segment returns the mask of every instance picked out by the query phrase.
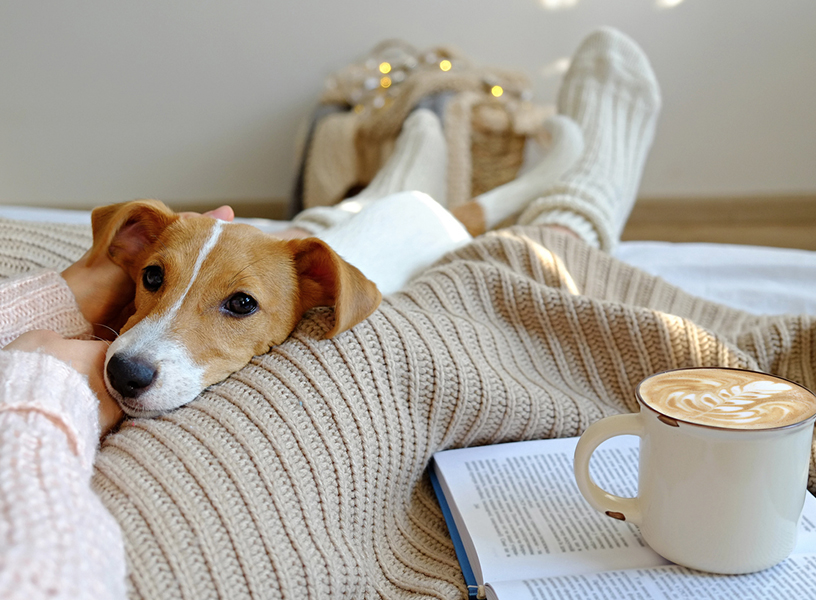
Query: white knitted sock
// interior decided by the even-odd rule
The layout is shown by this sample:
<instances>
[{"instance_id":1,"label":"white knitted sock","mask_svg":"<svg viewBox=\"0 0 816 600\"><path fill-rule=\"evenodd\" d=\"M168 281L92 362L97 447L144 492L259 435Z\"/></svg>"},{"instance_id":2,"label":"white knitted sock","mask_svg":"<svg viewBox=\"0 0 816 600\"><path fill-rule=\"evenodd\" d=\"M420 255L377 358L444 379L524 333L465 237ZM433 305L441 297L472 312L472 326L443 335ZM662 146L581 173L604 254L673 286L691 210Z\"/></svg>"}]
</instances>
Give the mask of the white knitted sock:
<instances>
[{"instance_id":1,"label":"white knitted sock","mask_svg":"<svg viewBox=\"0 0 816 600\"><path fill-rule=\"evenodd\" d=\"M552 142L548 152L536 166L515 179L473 199L481 207L485 230L490 230L506 219L518 214L551 185L580 158L583 151L583 142L581 129L571 118L561 115L554 115L545 125L550 134Z\"/></svg>"},{"instance_id":2,"label":"white knitted sock","mask_svg":"<svg viewBox=\"0 0 816 600\"><path fill-rule=\"evenodd\" d=\"M576 52L559 93L558 112L575 120L583 130L585 149L581 158L541 197L531 203L518 219L520 224L557 224L569 228L591 245L609 251L616 245L635 200L643 168L653 137L661 102L659 87L649 62L641 49L630 39L620 32L610 28L603 28L587 37Z\"/></svg>"},{"instance_id":3,"label":"white knitted sock","mask_svg":"<svg viewBox=\"0 0 816 600\"><path fill-rule=\"evenodd\" d=\"M405 191L418 191L429 195L442 206L446 205L447 150L441 123L435 114L427 109L417 109L408 116L396 141L393 153L368 186L359 194L330 207L313 207L302 212L293 219L293 225L316 234L343 223L371 203L394 193Z\"/></svg>"}]
</instances>

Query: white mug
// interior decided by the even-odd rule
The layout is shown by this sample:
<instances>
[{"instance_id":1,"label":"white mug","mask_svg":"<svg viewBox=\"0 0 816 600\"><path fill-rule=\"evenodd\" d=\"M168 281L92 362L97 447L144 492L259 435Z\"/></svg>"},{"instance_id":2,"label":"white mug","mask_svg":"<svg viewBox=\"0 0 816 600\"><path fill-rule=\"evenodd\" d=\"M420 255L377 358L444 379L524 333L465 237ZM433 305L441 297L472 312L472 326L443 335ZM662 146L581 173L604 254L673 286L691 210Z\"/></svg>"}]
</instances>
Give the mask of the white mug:
<instances>
[{"instance_id":1,"label":"white mug","mask_svg":"<svg viewBox=\"0 0 816 600\"><path fill-rule=\"evenodd\" d=\"M678 564L705 571L728 574L749 573L770 567L785 559L793 550L805 496L816 406L816 396L801 386L783 379L749 371L726 369L684 369L657 374L639 383L636 393L641 412L609 417L592 424L580 438L575 454L574 471L579 490L593 507L611 517L638 525L645 541L660 555ZM688 393L677 391L673 402L706 401L710 409L700 415L714 414L731 418L741 408L714 406L721 399L712 392L699 393L712 378L755 376L764 383L736 386L719 394L732 397L734 393L765 386L775 390L788 386L813 406L782 427L743 428L740 422L725 427L679 419L686 413L653 407L648 396L656 384L664 384L668 373L690 389ZM625 433L641 437L637 497L624 498L607 493L594 482L589 472L590 455L605 439Z\"/></svg>"}]
</instances>

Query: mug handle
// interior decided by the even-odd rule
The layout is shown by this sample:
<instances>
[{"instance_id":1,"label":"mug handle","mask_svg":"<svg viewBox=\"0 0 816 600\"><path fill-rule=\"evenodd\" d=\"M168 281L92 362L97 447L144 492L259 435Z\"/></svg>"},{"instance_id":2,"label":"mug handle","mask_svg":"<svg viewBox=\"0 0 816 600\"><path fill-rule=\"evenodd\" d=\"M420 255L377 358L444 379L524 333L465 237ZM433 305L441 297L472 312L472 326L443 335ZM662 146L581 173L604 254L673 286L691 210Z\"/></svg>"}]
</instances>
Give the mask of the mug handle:
<instances>
[{"instance_id":1,"label":"mug handle","mask_svg":"<svg viewBox=\"0 0 816 600\"><path fill-rule=\"evenodd\" d=\"M643 425L640 413L634 413L607 417L590 425L581 436L576 447L574 459L574 473L579 490L592 507L610 517L637 525L641 523L641 512L638 498L625 498L608 493L599 487L594 481L589 472L589 464L591 455L601 443L610 438L621 435L636 435L642 437Z\"/></svg>"}]
</instances>

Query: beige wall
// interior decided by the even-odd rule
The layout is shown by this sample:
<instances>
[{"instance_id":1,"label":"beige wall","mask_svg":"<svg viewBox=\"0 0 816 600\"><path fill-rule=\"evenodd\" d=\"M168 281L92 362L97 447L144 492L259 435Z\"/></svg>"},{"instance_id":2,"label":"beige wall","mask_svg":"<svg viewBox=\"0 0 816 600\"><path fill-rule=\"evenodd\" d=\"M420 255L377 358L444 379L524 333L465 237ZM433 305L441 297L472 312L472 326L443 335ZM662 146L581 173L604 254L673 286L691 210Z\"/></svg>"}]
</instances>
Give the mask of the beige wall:
<instances>
[{"instance_id":1,"label":"beige wall","mask_svg":"<svg viewBox=\"0 0 816 600\"><path fill-rule=\"evenodd\" d=\"M670 197L769 194L816 194L816 3L812 0L687 0L670 9L659 4L678 0L580 0L572 7L555 11L544 7L558 0L375 0L211 1L199 0L79 1L28 0L0 3L0 203L90 206L148 195L170 200L264 199L288 195L294 174L294 150L297 129L310 112L326 74L361 55L384 37L400 37L420 47L451 42L477 61L520 68L535 76L537 100L552 100L559 76L545 76L548 64L571 53L584 35L601 23L617 26L635 38L649 53L664 90L664 112L642 187L642 195Z\"/></svg>"}]
</instances>

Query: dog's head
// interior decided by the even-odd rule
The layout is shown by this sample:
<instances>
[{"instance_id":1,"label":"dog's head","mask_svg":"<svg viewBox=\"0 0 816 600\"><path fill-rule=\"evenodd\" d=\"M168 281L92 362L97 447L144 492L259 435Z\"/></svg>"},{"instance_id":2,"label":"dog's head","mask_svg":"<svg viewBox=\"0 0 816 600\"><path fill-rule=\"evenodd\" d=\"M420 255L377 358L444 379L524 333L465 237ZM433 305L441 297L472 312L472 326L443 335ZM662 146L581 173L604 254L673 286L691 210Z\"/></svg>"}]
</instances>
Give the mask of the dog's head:
<instances>
[{"instance_id":1,"label":"dog's head","mask_svg":"<svg viewBox=\"0 0 816 600\"><path fill-rule=\"evenodd\" d=\"M381 296L375 285L318 239L279 240L248 225L228 223L203 216L180 218L160 202L147 200L97 208L93 213L94 252L105 252L132 277L136 285L134 312L108 350L105 367L105 380L110 393L130 416L153 416L183 405L195 398L203 389L244 366L253 356L262 354L288 337L307 310L319 306L334 306L335 325L325 336L330 338L364 320L378 307Z\"/></svg>"}]
</instances>

